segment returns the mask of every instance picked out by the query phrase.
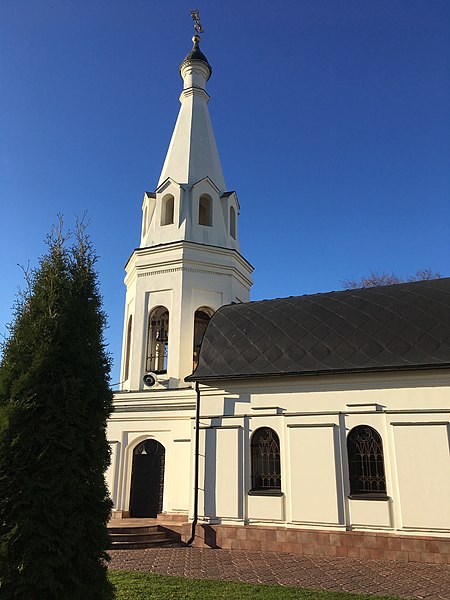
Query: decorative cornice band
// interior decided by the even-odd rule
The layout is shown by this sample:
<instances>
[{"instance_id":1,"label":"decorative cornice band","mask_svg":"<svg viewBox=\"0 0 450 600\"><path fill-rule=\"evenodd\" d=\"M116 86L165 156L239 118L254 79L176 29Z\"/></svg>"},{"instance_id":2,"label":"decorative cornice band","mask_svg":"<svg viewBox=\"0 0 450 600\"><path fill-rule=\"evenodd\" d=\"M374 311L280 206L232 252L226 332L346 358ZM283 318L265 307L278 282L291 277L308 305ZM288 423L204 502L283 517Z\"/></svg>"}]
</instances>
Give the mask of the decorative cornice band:
<instances>
[{"instance_id":1,"label":"decorative cornice band","mask_svg":"<svg viewBox=\"0 0 450 600\"><path fill-rule=\"evenodd\" d=\"M197 269L185 267L176 267L178 268L173 268L161 270L150 272L139 273L137 277L145 277L182 271L188 272L199 273L206 275L213 275L223 277L231 277L231 274L227 273L222 273L214 271L203 269Z\"/></svg>"},{"instance_id":2,"label":"decorative cornice band","mask_svg":"<svg viewBox=\"0 0 450 600\"><path fill-rule=\"evenodd\" d=\"M186 410L191 410L195 409L195 402L190 402L188 403L179 403L174 405L162 404L153 404L131 405L121 407L115 406L113 409L113 415L119 413L147 412L164 412Z\"/></svg>"},{"instance_id":3,"label":"decorative cornice band","mask_svg":"<svg viewBox=\"0 0 450 600\"><path fill-rule=\"evenodd\" d=\"M180 101L182 102L186 97L197 95L203 97L206 101L207 102L209 101L210 97L207 92L203 89L198 87L191 87L183 90L180 96Z\"/></svg>"}]
</instances>

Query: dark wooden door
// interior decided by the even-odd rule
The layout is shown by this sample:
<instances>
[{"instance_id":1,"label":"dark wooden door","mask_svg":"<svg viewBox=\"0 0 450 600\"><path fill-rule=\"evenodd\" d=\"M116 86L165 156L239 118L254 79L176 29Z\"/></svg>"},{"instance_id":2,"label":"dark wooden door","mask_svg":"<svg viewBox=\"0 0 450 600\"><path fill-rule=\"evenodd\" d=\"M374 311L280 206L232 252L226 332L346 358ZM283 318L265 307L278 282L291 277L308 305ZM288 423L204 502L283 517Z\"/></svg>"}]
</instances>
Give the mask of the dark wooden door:
<instances>
[{"instance_id":1,"label":"dark wooden door","mask_svg":"<svg viewBox=\"0 0 450 600\"><path fill-rule=\"evenodd\" d=\"M165 451L164 447L154 439L148 439L141 443L134 449L132 471L130 501L130 516L138 518L151 517L156 517L158 513L162 511L164 479Z\"/></svg>"}]
</instances>

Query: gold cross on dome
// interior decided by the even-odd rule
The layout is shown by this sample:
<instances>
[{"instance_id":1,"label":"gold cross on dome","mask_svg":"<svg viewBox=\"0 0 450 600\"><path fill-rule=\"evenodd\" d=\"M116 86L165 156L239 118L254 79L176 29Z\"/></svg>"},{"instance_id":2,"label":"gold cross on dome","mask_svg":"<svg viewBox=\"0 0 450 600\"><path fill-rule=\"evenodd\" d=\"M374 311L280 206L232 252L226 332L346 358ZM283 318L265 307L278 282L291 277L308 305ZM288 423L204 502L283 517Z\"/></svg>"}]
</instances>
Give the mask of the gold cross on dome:
<instances>
[{"instance_id":1,"label":"gold cross on dome","mask_svg":"<svg viewBox=\"0 0 450 600\"><path fill-rule=\"evenodd\" d=\"M198 9L194 9L196 10L191 10L191 16L194 22L194 28L197 35L204 32L203 26L202 25L200 21L200 17Z\"/></svg>"}]
</instances>

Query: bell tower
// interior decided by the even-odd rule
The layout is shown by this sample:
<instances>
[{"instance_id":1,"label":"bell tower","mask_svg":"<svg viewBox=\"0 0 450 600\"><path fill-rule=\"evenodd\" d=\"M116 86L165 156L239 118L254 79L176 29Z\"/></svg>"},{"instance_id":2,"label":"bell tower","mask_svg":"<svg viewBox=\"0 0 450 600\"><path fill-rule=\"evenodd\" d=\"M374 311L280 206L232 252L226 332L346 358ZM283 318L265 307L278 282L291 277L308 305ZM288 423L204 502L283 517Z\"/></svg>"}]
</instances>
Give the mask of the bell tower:
<instances>
[{"instance_id":1,"label":"bell tower","mask_svg":"<svg viewBox=\"0 0 450 600\"><path fill-rule=\"evenodd\" d=\"M197 29L192 48L180 66L183 88L180 98L181 106L157 187L154 192L145 192L142 205L142 224L140 246L134 251L125 268L126 299L121 374L121 390L138 391L166 388L173 389L190 386L183 379L195 369L202 336L212 314L223 304L249 301L252 267L240 253L238 234L239 203L235 191L227 191L208 109L209 96L205 86L212 73L212 68L199 46L200 40ZM147 373L156 373L157 385L148 385L143 381Z\"/></svg>"}]
</instances>

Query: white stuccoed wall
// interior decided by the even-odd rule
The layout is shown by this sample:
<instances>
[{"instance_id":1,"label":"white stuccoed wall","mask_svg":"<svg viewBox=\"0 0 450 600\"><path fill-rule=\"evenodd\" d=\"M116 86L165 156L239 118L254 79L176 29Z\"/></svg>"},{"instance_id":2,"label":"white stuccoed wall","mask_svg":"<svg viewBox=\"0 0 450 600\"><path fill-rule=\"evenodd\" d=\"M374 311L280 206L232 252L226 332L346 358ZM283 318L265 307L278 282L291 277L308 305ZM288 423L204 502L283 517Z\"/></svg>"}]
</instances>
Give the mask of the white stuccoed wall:
<instances>
[{"instance_id":1,"label":"white stuccoed wall","mask_svg":"<svg viewBox=\"0 0 450 600\"><path fill-rule=\"evenodd\" d=\"M163 512L188 513L191 484L191 444L192 422L195 412L195 392L191 388L186 390L162 391L117 394L114 401L115 411L110 419L108 427L108 436L112 449L112 461L107 473L107 481L114 504L114 510L128 511L130 502L131 475L134 449L142 440L153 438L160 442L166 450L165 459Z\"/></svg>"},{"instance_id":2,"label":"white stuccoed wall","mask_svg":"<svg viewBox=\"0 0 450 600\"><path fill-rule=\"evenodd\" d=\"M239 241L230 235L229 210L232 205L238 215L239 210L238 198L234 192L230 195L221 195L218 189L209 178L204 178L187 187L182 186L172 180L168 179L158 188L153 197L146 193L142 203L143 221L140 247L147 247L170 243L183 240L231 249L240 250ZM199 199L202 194L206 194L212 198L212 226L199 225ZM170 195L174 197L174 223L161 226L161 213L164 199Z\"/></svg>"},{"instance_id":3,"label":"white stuccoed wall","mask_svg":"<svg viewBox=\"0 0 450 600\"><path fill-rule=\"evenodd\" d=\"M450 374L442 371L426 372L268 379L228 382L225 389L202 387L202 469L204 484L200 483L200 506L204 522L265 524L320 529L395 531L404 534L448 535L450 531L450 469L449 446L450 409L449 404ZM346 436L354 426L369 424L382 436L389 501L349 499L349 490ZM283 496L277 497L247 495L250 488L250 438L255 429L266 426L273 428L280 438Z\"/></svg>"},{"instance_id":4,"label":"white stuccoed wall","mask_svg":"<svg viewBox=\"0 0 450 600\"><path fill-rule=\"evenodd\" d=\"M134 391L145 389L142 379L145 372L145 363L148 316L155 306L165 306L169 311L169 341L167 377L170 381L170 387L185 387L184 378L192 372L194 312L205 305L214 311L226 303L248 301L251 282L251 267L236 251L220 248L203 246L187 242L180 242L158 247L152 247L135 250L127 266L128 273L125 281L127 286L126 307L124 323L128 323L129 314L133 317L129 378L121 384L121 389ZM125 372L126 340L126 325L124 329L122 361L122 380Z\"/></svg>"}]
</instances>

